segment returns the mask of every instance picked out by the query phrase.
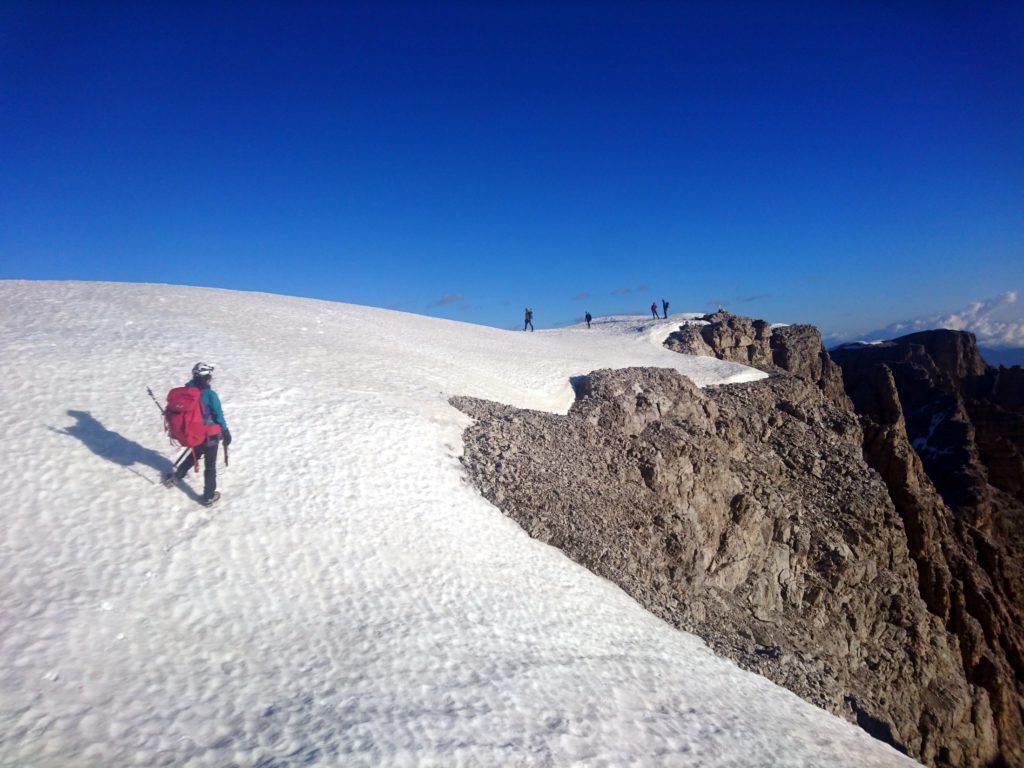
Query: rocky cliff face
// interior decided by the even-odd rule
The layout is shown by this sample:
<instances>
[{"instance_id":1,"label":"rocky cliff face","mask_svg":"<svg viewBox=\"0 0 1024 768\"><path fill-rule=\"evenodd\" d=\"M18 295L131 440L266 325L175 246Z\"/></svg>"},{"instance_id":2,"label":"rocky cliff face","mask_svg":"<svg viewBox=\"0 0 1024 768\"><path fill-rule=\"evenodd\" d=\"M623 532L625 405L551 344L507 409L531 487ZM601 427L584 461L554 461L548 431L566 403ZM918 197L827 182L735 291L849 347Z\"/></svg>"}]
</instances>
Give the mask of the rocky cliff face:
<instances>
[{"instance_id":1,"label":"rocky cliff face","mask_svg":"<svg viewBox=\"0 0 1024 768\"><path fill-rule=\"evenodd\" d=\"M613 581L666 621L703 636L718 652L852 721L909 754L936 765L983 765L998 754L987 697L965 679L956 641L919 595L918 570L908 548L906 530L880 477L863 462L861 429L853 412L834 403L817 384L788 374L749 384L699 390L677 373L657 368L594 372L578 385L577 400L567 416L544 414L466 398L452 402L477 420L465 433L464 465L484 495L537 538L558 547L578 562Z\"/></svg>"},{"instance_id":2,"label":"rocky cliff face","mask_svg":"<svg viewBox=\"0 0 1024 768\"><path fill-rule=\"evenodd\" d=\"M774 331L768 337L765 322L719 313L702 318L707 324L682 327L665 345L683 351L743 361L767 371L785 370L815 383L839 406L854 407L863 428L864 458L881 475L905 527L908 549L917 567L920 596L957 641L964 675L979 713L991 709L991 726L977 723L987 740L999 743L994 760L1024 765L1024 666L1024 389L1024 369L989 368L984 362L972 334L943 330L916 333L882 344L849 346L833 352L834 362L817 364L810 348L816 349L812 333L804 332L793 338ZM841 369L843 388L853 401L836 395L835 374ZM788 347L796 347L796 354L778 354Z\"/></svg>"},{"instance_id":3,"label":"rocky cliff face","mask_svg":"<svg viewBox=\"0 0 1024 768\"><path fill-rule=\"evenodd\" d=\"M882 475L907 528L909 549L919 568L921 593L931 610L958 639L965 677L989 698L1003 759L1010 764L1024 764L1024 683L1024 458L1024 369L995 369L984 365L971 334L953 331L933 331L909 335L881 344L848 346L833 352L864 428L866 461Z\"/></svg>"},{"instance_id":4,"label":"rocky cliff face","mask_svg":"<svg viewBox=\"0 0 1024 768\"><path fill-rule=\"evenodd\" d=\"M919 332L883 344L853 345L832 352L835 362L815 364L813 334L803 333L794 338L767 332L766 322L720 313L704 317L705 324L682 327L665 345L678 350L743 361L770 372L782 369L818 384L839 406L854 407L863 428L864 458L881 476L904 523L909 552L917 565L920 596L958 642L964 677L970 682L978 711L992 709L990 729L1000 748L994 759L1024 765L1024 683L1022 622L1024 615L1024 369L989 368L985 363L971 334L945 330ZM841 369L843 388L853 401L835 396L835 373ZM797 353L780 356L779 348L796 347Z\"/></svg>"},{"instance_id":5,"label":"rocky cliff face","mask_svg":"<svg viewBox=\"0 0 1024 768\"><path fill-rule=\"evenodd\" d=\"M765 322L719 313L682 327L665 344L675 350L742 362L776 374L766 381L700 391L669 370L598 371L579 383L577 402L565 418L456 397L452 402L478 420L465 434L465 466L485 496L537 537L615 582L665 620L703 636L718 652L854 722L929 765L1024 765L1022 613L1024 594L1024 370L988 368L968 335L934 331L834 353L841 369L822 348L820 334L811 326L772 328Z\"/></svg>"},{"instance_id":6,"label":"rocky cliff face","mask_svg":"<svg viewBox=\"0 0 1024 768\"><path fill-rule=\"evenodd\" d=\"M786 372L817 384L829 398L842 407L851 407L843 386L842 374L825 350L819 330L812 325L793 325L773 327L766 321L737 316L722 310L682 326L668 337L664 346L683 354L706 355L737 362L769 372Z\"/></svg>"},{"instance_id":7,"label":"rocky cliff face","mask_svg":"<svg viewBox=\"0 0 1024 768\"><path fill-rule=\"evenodd\" d=\"M983 375L965 381L965 403L976 431L976 439L981 459L987 470L989 483L1024 503L1024 368L1016 366L1012 368L987 368Z\"/></svg>"}]
</instances>

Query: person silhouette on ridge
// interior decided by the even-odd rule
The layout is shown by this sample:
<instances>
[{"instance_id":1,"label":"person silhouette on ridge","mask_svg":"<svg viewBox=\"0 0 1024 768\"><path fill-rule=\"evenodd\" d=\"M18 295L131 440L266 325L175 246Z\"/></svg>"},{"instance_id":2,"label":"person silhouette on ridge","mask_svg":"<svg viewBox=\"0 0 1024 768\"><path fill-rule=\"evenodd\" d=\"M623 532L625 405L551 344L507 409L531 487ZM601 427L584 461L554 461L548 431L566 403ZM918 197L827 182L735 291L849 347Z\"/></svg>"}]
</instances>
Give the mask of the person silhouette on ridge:
<instances>
[{"instance_id":1,"label":"person silhouette on ridge","mask_svg":"<svg viewBox=\"0 0 1024 768\"><path fill-rule=\"evenodd\" d=\"M532 321L533 313L531 309L527 307L525 310L524 321L524 332L528 326L532 333L534 329Z\"/></svg>"},{"instance_id":2,"label":"person silhouette on ridge","mask_svg":"<svg viewBox=\"0 0 1024 768\"><path fill-rule=\"evenodd\" d=\"M654 319L659 319L658 308L656 302L652 302L651 309L652 315Z\"/></svg>"},{"instance_id":3,"label":"person silhouette on ridge","mask_svg":"<svg viewBox=\"0 0 1024 768\"><path fill-rule=\"evenodd\" d=\"M585 314L585 320L588 329L591 328L592 315L591 315L589 311L588 310Z\"/></svg>"},{"instance_id":4,"label":"person silhouette on ridge","mask_svg":"<svg viewBox=\"0 0 1024 768\"><path fill-rule=\"evenodd\" d=\"M667 314L670 304L667 300L663 299L662 300L663 319L667 319Z\"/></svg>"}]
</instances>

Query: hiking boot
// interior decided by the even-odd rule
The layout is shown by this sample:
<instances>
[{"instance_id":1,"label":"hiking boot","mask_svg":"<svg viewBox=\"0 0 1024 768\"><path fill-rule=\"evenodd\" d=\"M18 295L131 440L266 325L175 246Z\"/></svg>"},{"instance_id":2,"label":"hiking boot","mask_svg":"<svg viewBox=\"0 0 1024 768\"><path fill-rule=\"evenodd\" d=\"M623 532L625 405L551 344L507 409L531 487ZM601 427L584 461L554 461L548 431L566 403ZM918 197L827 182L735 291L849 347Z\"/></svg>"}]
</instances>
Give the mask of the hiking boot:
<instances>
[{"instance_id":1,"label":"hiking boot","mask_svg":"<svg viewBox=\"0 0 1024 768\"><path fill-rule=\"evenodd\" d=\"M220 492L215 491L210 498L205 496L200 499L200 503L205 507L211 507L219 500L221 496Z\"/></svg>"},{"instance_id":2,"label":"hiking boot","mask_svg":"<svg viewBox=\"0 0 1024 768\"><path fill-rule=\"evenodd\" d=\"M170 488L176 486L178 482L178 479L174 473L168 473L162 476L161 484L166 488Z\"/></svg>"}]
</instances>

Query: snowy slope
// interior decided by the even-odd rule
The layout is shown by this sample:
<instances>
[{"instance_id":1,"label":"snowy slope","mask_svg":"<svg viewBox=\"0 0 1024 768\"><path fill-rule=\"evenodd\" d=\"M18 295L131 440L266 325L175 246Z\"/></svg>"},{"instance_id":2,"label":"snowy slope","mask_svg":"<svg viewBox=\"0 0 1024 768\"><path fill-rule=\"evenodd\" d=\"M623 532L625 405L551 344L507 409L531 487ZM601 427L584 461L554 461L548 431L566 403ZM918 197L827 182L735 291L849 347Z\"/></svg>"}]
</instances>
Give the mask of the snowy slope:
<instances>
[{"instance_id":1,"label":"snowy slope","mask_svg":"<svg viewBox=\"0 0 1024 768\"><path fill-rule=\"evenodd\" d=\"M568 377L602 367L654 365L676 368L703 385L763 376L740 365L671 353L659 345L674 324L621 317L586 328L517 333L376 309L278 296L168 286L0 281L0 432L3 537L0 541L0 766L569 765L894 765L909 762L858 729L711 654L697 638L670 629L618 590L525 534L464 482L458 461L464 417L445 402L456 392L564 413L573 399ZM145 387L161 392L182 382L200 358L217 366L215 378L235 440L229 469L219 468L223 503L206 511L186 493L154 484L173 456Z\"/></svg>"}]
</instances>

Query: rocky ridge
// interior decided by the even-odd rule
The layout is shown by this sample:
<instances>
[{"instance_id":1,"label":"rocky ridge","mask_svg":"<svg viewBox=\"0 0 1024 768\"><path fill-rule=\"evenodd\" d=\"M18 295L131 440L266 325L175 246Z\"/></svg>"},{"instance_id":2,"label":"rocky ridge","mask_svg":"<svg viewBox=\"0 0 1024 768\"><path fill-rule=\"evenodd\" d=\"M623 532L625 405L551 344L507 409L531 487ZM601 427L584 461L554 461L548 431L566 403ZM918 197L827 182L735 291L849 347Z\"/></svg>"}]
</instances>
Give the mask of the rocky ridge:
<instances>
[{"instance_id":1,"label":"rocky ridge","mask_svg":"<svg viewBox=\"0 0 1024 768\"><path fill-rule=\"evenodd\" d=\"M1023 765L1020 749L1017 615L1007 602L1020 588L1019 549L991 543L1008 539L1006 514L986 518L994 535L975 525L967 531L933 483L911 440L893 373L867 366L861 387L851 391L861 413L855 415L840 372L812 326L771 327L763 322L718 313L684 326L665 343L672 348L751 364L777 375L761 382L700 390L670 370L597 371L577 383L577 400L567 416L538 413L462 397L451 401L477 420L465 433L464 465L481 492L531 534L616 583L664 620L702 636L718 652L865 728L875 736L931 765ZM966 355L941 355L941 370L962 371L969 391L991 393L968 407L986 424L975 454L998 468L998 498L1014 494L1021 424L1007 431L1005 415L1020 407L1016 378L997 377ZM863 415L872 406L878 418Z\"/></svg>"},{"instance_id":2,"label":"rocky ridge","mask_svg":"<svg viewBox=\"0 0 1024 768\"><path fill-rule=\"evenodd\" d=\"M616 583L650 610L676 626L700 635L716 650L819 705L856 722L902 751L938 764L979 764L971 696L946 632L917 595L917 578L900 520L880 479L862 461L860 428L853 414L833 404L817 386L792 376L701 391L674 371L659 369L594 372L579 383L577 400L567 416L527 411L465 397L451 402L477 420L465 433L464 465L480 491L534 537L556 546L579 563Z\"/></svg>"},{"instance_id":3,"label":"rocky ridge","mask_svg":"<svg viewBox=\"0 0 1024 768\"><path fill-rule=\"evenodd\" d=\"M993 368L985 364L970 333L940 330L913 334L880 344L847 346L833 351L863 427L865 460L881 474L906 525L909 549L919 569L921 596L958 641L962 668L978 699L988 698L1003 761L1017 766L1024 762L1024 498L1024 369Z\"/></svg>"},{"instance_id":4,"label":"rocky ridge","mask_svg":"<svg viewBox=\"0 0 1024 768\"><path fill-rule=\"evenodd\" d=\"M682 354L705 355L740 363L772 373L789 373L798 375L816 384L839 406L849 408L851 404L845 393L841 373L824 348L820 331L813 325L785 325L773 326L765 320L758 320L734 315L722 309L696 321L684 324L666 339L665 346Z\"/></svg>"}]
</instances>

